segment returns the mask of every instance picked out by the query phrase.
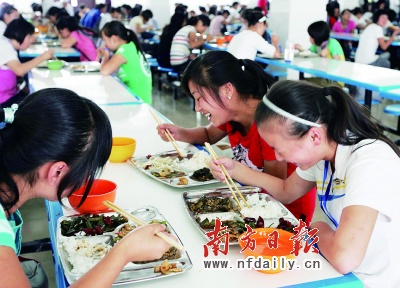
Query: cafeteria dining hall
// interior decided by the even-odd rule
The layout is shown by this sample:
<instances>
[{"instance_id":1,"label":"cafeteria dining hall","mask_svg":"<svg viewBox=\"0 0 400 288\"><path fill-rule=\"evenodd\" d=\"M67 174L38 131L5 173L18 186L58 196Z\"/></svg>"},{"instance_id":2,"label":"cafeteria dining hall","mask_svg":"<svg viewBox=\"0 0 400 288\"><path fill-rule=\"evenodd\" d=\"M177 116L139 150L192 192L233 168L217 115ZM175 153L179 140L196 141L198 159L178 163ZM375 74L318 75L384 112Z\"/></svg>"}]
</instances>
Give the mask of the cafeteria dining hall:
<instances>
[{"instance_id":1,"label":"cafeteria dining hall","mask_svg":"<svg viewBox=\"0 0 400 288\"><path fill-rule=\"evenodd\" d=\"M400 0L211 0L2 0L0 4L0 252L0 287L195 287L386 287L400 287L399 260L400 218L396 205L400 202L398 174L400 168Z\"/></svg>"}]
</instances>

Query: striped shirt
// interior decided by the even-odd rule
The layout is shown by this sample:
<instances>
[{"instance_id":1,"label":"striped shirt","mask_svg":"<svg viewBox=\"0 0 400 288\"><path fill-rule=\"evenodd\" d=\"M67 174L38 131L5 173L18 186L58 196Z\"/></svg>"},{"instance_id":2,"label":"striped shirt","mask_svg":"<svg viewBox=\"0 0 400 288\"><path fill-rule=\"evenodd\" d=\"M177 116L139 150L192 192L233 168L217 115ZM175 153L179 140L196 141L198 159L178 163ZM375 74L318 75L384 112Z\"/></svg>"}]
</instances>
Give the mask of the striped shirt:
<instances>
[{"instance_id":1,"label":"striped shirt","mask_svg":"<svg viewBox=\"0 0 400 288\"><path fill-rule=\"evenodd\" d=\"M195 27L191 25L187 25L182 28L177 32L173 38L171 47L170 58L171 65L174 66L182 64L187 62L191 53L191 51L189 43L189 34L192 32L197 33Z\"/></svg>"}]
</instances>

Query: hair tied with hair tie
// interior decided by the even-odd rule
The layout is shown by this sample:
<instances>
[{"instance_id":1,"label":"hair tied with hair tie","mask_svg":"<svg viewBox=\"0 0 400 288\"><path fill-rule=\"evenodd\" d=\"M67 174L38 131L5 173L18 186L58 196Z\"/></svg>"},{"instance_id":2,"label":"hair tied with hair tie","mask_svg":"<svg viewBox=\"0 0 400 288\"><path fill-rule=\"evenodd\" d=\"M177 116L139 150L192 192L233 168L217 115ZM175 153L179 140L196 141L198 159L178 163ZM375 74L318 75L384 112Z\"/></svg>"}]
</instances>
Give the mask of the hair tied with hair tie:
<instances>
[{"instance_id":1,"label":"hair tied with hair tie","mask_svg":"<svg viewBox=\"0 0 400 288\"><path fill-rule=\"evenodd\" d=\"M18 110L18 104L12 104L10 108L3 108L4 112L4 122L9 124L13 123L14 119L15 112Z\"/></svg>"}]
</instances>

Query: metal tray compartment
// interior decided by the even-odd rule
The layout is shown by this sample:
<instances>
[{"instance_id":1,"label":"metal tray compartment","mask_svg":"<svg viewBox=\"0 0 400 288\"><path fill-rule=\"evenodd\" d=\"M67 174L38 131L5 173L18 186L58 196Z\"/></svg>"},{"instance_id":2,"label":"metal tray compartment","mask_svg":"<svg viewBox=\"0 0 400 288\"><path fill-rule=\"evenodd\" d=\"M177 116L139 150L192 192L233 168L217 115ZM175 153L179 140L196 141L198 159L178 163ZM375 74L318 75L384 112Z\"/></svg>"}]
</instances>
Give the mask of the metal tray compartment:
<instances>
[{"instance_id":1,"label":"metal tray compartment","mask_svg":"<svg viewBox=\"0 0 400 288\"><path fill-rule=\"evenodd\" d=\"M130 162L137 167L140 171L156 180L160 182L176 188L183 188L201 186L214 183L220 182L216 179L205 181L197 181L190 178L194 171L188 170L182 167L181 171L186 174L183 176L178 176L170 178L160 178L153 175L149 169L146 170L142 165L144 163L149 162L148 155L142 156L131 158ZM151 156L166 157L174 157L178 158L179 156L175 149L174 151L168 151L154 154L150 154ZM184 152L188 154L186 158L191 158L196 153L188 151ZM180 184L180 178L184 178L187 180L187 184L184 185Z\"/></svg>"},{"instance_id":2,"label":"metal tray compartment","mask_svg":"<svg viewBox=\"0 0 400 288\"><path fill-rule=\"evenodd\" d=\"M187 191L182 194L182 198L185 209L199 231L209 240L205 233L211 231L213 228L203 228L197 220L196 222L196 218L202 221L206 218L210 221L217 217L221 219L221 221L230 220L236 221L241 219L244 223L244 216L240 213L240 209L233 198L232 194L228 188L220 188L216 189L191 191ZM244 197L252 195L258 195L262 199L273 202L279 205L282 213L279 217L263 217L264 223L264 227L271 227L276 228L279 224L279 218L283 218L295 226L299 223L293 214L282 204L276 200L264 190L262 188L250 186L243 186L238 188ZM221 209L215 210L213 206L209 207L203 212L193 211L194 203L203 197L210 198L216 197L230 202L229 210L227 205L224 204L222 211ZM228 244L233 245L238 245L237 241L232 241ZM253 217L257 219L259 217Z\"/></svg>"},{"instance_id":3,"label":"metal tray compartment","mask_svg":"<svg viewBox=\"0 0 400 288\"><path fill-rule=\"evenodd\" d=\"M180 275L181 274L191 269L193 265L187 251L180 251L180 258L173 260L168 260L169 263L176 263L179 268L182 268L182 272L172 273L166 275L159 273L154 273L154 267L160 265L164 260L160 260L142 264L128 263L120 273L113 285L120 285L130 283ZM66 220L70 220L78 215L73 216L63 216L58 219L57 228L57 247L64 274L70 285L83 275L81 274L72 273L72 266L68 260L68 255L66 251L62 246L62 239L74 237L82 239L83 238L93 238L98 237L100 244L109 235L115 236L115 232L107 232L102 235L96 236L72 236L68 237L61 234L61 221ZM158 209L152 206L146 206L130 209L126 209L126 211L147 222L152 220L167 221L167 226L170 230L170 233L176 237L179 243L183 244L178 236L170 224L158 210ZM117 215L114 211L107 213L98 213L106 216ZM132 224L138 226L133 223L128 220L128 224ZM120 228L119 226L116 230Z\"/></svg>"}]
</instances>

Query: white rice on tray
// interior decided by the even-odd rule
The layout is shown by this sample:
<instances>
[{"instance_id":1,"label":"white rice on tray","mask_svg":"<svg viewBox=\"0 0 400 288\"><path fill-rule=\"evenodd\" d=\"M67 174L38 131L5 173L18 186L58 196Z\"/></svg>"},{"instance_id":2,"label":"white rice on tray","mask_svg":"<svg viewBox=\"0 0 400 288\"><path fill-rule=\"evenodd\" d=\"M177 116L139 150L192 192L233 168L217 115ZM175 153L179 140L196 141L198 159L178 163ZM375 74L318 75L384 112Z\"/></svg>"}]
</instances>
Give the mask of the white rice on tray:
<instances>
[{"instance_id":1,"label":"white rice on tray","mask_svg":"<svg viewBox=\"0 0 400 288\"><path fill-rule=\"evenodd\" d=\"M180 171L184 170L190 173L205 167L208 167L208 164L212 157L206 152L201 150L195 153L194 153L192 158L188 159L186 158L180 161L178 158L173 159L172 157L165 157L153 156L147 161L141 164L143 168L149 165L153 166L149 169L152 171L158 172L164 169L168 169L171 171Z\"/></svg>"},{"instance_id":2,"label":"white rice on tray","mask_svg":"<svg viewBox=\"0 0 400 288\"><path fill-rule=\"evenodd\" d=\"M70 273L77 274L84 274L100 261L108 252L112 248L111 245L96 242L95 239L91 242L90 237L86 237L89 239L81 239L73 237L65 237L60 241L60 245L66 252L67 256L67 260L73 267Z\"/></svg>"},{"instance_id":3,"label":"white rice on tray","mask_svg":"<svg viewBox=\"0 0 400 288\"><path fill-rule=\"evenodd\" d=\"M270 218L278 218L282 217L286 215L286 211L283 209L279 203L265 199L258 194L252 194L246 196L246 200L250 207L251 208L247 208L243 201L240 199L240 203L243 208L240 212L244 217L251 217L256 219L260 216L265 219Z\"/></svg>"}]
</instances>

